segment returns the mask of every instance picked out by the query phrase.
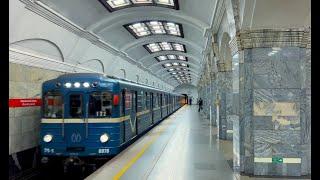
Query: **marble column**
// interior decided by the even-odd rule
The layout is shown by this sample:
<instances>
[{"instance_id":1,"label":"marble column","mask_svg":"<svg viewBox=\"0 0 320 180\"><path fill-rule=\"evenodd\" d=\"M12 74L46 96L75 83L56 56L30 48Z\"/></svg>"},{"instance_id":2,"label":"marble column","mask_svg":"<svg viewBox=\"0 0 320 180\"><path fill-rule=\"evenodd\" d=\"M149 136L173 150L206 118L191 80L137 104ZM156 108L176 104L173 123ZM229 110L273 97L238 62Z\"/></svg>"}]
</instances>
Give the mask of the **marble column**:
<instances>
[{"instance_id":1,"label":"marble column","mask_svg":"<svg viewBox=\"0 0 320 180\"><path fill-rule=\"evenodd\" d=\"M310 99L311 95L310 90L310 68L311 64L309 44L308 38L311 34L306 30L286 30L280 31L270 30L242 31L238 37L241 45L239 72L240 81L239 84L239 139L240 170L246 174L263 175L298 176L310 173L310 130L311 124Z\"/></svg>"},{"instance_id":2,"label":"marble column","mask_svg":"<svg viewBox=\"0 0 320 180\"><path fill-rule=\"evenodd\" d=\"M219 71L217 74L217 89L216 96L217 100L216 106L218 106L219 112L219 116L218 120L219 122L217 126L218 128L219 138L222 139L227 140L232 140L233 138L233 121L231 115L230 117L232 110L232 72L230 71Z\"/></svg>"}]
</instances>

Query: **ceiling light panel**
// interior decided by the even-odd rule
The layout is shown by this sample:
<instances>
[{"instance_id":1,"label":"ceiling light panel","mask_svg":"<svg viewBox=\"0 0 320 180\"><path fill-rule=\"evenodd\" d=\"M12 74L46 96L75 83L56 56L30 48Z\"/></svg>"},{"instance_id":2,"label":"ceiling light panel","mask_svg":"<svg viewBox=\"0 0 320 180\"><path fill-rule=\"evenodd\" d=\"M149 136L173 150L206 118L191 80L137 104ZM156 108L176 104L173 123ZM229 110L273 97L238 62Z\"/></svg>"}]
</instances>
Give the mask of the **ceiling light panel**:
<instances>
[{"instance_id":1,"label":"ceiling light panel","mask_svg":"<svg viewBox=\"0 0 320 180\"><path fill-rule=\"evenodd\" d=\"M167 42L156 42L154 43L143 45L149 52L150 53L158 52L159 51L177 51L186 52L185 46L181 44L177 43ZM168 60L169 59L172 57L168 56ZM157 47L156 50L157 49L155 52L154 48L155 50L155 47ZM174 57L177 58L177 56ZM153 46L153 50L152 48ZM160 47L160 50L159 49Z\"/></svg>"},{"instance_id":2,"label":"ceiling light panel","mask_svg":"<svg viewBox=\"0 0 320 180\"><path fill-rule=\"evenodd\" d=\"M109 12L111 12L122 9L127 8L142 6L153 6L169 8L177 10L179 10L179 7L178 0L99 0Z\"/></svg>"},{"instance_id":3,"label":"ceiling light panel","mask_svg":"<svg viewBox=\"0 0 320 180\"><path fill-rule=\"evenodd\" d=\"M165 68L170 68L171 69L173 65L173 69L175 67L179 67L174 69L175 70L179 70L177 71L183 70L181 71L186 71L189 69L185 68L182 67L188 67L188 65L184 63L175 62L171 63L164 63L162 66ZM181 65L183 64L186 66Z\"/></svg>"},{"instance_id":4,"label":"ceiling light panel","mask_svg":"<svg viewBox=\"0 0 320 180\"><path fill-rule=\"evenodd\" d=\"M157 21L154 20L150 21L143 21L127 24L123 26L136 38L138 38L151 35L171 35L181 37L183 37L183 32L182 25L177 23L164 21ZM137 24L140 26L142 26L146 29L142 29L146 32L143 35L141 34L136 33L139 32L134 26L138 25Z\"/></svg>"},{"instance_id":5,"label":"ceiling light panel","mask_svg":"<svg viewBox=\"0 0 320 180\"><path fill-rule=\"evenodd\" d=\"M119 8L132 5L132 3L128 0L107 0L106 3L113 9Z\"/></svg>"},{"instance_id":6,"label":"ceiling light panel","mask_svg":"<svg viewBox=\"0 0 320 180\"><path fill-rule=\"evenodd\" d=\"M151 43L151 44L146 45L146 48L148 48L148 51L152 53L156 52L161 51L161 49L159 45L160 44L155 43Z\"/></svg>"},{"instance_id":7,"label":"ceiling light panel","mask_svg":"<svg viewBox=\"0 0 320 180\"><path fill-rule=\"evenodd\" d=\"M172 60L177 60L184 61L188 61L187 57L180 55L166 54L168 55L163 55L155 57L157 61L161 62L159 61ZM182 63L184 64L186 63ZM181 65L183 66L185 65Z\"/></svg>"},{"instance_id":8,"label":"ceiling light panel","mask_svg":"<svg viewBox=\"0 0 320 180\"><path fill-rule=\"evenodd\" d=\"M134 4L153 4L153 1L151 0L132 0L130 1Z\"/></svg>"}]
</instances>

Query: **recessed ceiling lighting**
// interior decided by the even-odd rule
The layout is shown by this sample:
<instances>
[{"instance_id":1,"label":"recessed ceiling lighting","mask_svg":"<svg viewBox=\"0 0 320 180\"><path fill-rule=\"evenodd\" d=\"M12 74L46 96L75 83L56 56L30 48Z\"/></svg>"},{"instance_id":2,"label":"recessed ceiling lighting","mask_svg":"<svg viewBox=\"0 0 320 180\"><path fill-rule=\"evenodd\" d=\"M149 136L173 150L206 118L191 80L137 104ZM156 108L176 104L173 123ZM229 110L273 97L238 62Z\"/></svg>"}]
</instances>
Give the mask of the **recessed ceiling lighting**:
<instances>
[{"instance_id":1,"label":"recessed ceiling lighting","mask_svg":"<svg viewBox=\"0 0 320 180\"><path fill-rule=\"evenodd\" d=\"M159 45L155 43L150 43L152 44L148 44L147 47L149 50L149 51L154 52L162 51L161 50L161 49Z\"/></svg>"},{"instance_id":2,"label":"recessed ceiling lighting","mask_svg":"<svg viewBox=\"0 0 320 180\"><path fill-rule=\"evenodd\" d=\"M163 35L163 34L176 36L181 37L183 37L183 32L182 25L177 23L170 22L164 21L158 21L154 20L150 21L142 21L124 25L125 28L136 38L138 38L151 35ZM138 29L136 28L140 28L143 27L143 29ZM135 26L138 24L140 26Z\"/></svg>"},{"instance_id":3,"label":"recessed ceiling lighting","mask_svg":"<svg viewBox=\"0 0 320 180\"><path fill-rule=\"evenodd\" d=\"M167 64L163 64L167 67L169 67L173 65L170 63L165 63Z\"/></svg>"},{"instance_id":4,"label":"recessed ceiling lighting","mask_svg":"<svg viewBox=\"0 0 320 180\"><path fill-rule=\"evenodd\" d=\"M152 53L160 51L170 51L172 50L186 52L186 51L184 47L184 45L178 43L166 42L154 42L156 43L152 43L144 45L143 46L151 53ZM169 59L171 58L169 57L168 57Z\"/></svg>"},{"instance_id":5,"label":"recessed ceiling lighting","mask_svg":"<svg viewBox=\"0 0 320 180\"><path fill-rule=\"evenodd\" d=\"M178 0L98 0L111 12L125 8L127 8L139 6L157 6L169 8L173 9L178 10L179 8Z\"/></svg>"},{"instance_id":6,"label":"recessed ceiling lighting","mask_svg":"<svg viewBox=\"0 0 320 180\"><path fill-rule=\"evenodd\" d=\"M116 9L114 8L119 8L125 6L131 5L131 2L128 0L107 0L106 2L111 8Z\"/></svg>"},{"instance_id":7,"label":"recessed ceiling lighting","mask_svg":"<svg viewBox=\"0 0 320 180\"><path fill-rule=\"evenodd\" d=\"M134 4L152 4L153 3L152 0L132 0L130 1Z\"/></svg>"},{"instance_id":8,"label":"recessed ceiling lighting","mask_svg":"<svg viewBox=\"0 0 320 180\"><path fill-rule=\"evenodd\" d=\"M167 55L169 59L176 59L176 55Z\"/></svg>"},{"instance_id":9,"label":"recessed ceiling lighting","mask_svg":"<svg viewBox=\"0 0 320 180\"><path fill-rule=\"evenodd\" d=\"M186 60L186 57L184 56L178 55L178 59L181 60Z\"/></svg>"},{"instance_id":10,"label":"recessed ceiling lighting","mask_svg":"<svg viewBox=\"0 0 320 180\"><path fill-rule=\"evenodd\" d=\"M161 4L169 6L174 6L175 2L172 0L156 0L154 1L158 4Z\"/></svg>"},{"instance_id":11,"label":"recessed ceiling lighting","mask_svg":"<svg viewBox=\"0 0 320 180\"><path fill-rule=\"evenodd\" d=\"M155 57L158 61L171 60L177 60L184 61L188 61L187 57L180 55L166 54L168 55L163 55Z\"/></svg>"}]
</instances>

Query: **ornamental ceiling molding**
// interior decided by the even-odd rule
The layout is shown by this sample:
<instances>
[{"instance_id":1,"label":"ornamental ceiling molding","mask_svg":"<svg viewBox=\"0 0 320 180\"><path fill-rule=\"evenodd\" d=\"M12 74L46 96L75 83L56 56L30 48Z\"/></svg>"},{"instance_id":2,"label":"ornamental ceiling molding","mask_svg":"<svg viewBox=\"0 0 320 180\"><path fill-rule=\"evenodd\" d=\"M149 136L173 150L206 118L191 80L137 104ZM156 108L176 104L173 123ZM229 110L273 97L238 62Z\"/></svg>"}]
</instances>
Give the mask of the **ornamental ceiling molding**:
<instances>
[{"instance_id":1,"label":"ornamental ceiling molding","mask_svg":"<svg viewBox=\"0 0 320 180\"><path fill-rule=\"evenodd\" d=\"M292 47L311 48L311 35L310 28L300 28L298 29L282 29L276 30L272 29L252 30L245 30L241 32L237 35L237 39L233 38L230 44L232 47L234 53L236 45L239 50L254 48L280 47Z\"/></svg>"},{"instance_id":2,"label":"ornamental ceiling molding","mask_svg":"<svg viewBox=\"0 0 320 180\"><path fill-rule=\"evenodd\" d=\"M37 14L51 22L85 39L86 39L96 46L105 50L116 56L118 56L130 63L137 66L143 70L153 75L157 78L162 82L166 84L169 84L156 76L150 69L148 69L141 64L139 63L135 60L131 58L126 54L109 45L98 37L98 36L90 32L75 24L57 12L53 10L52 9L41 2L36 0L19 0L27 6L25 8ZM169 85L173 86L173 83Z\"/></svg>"}]
</instances>

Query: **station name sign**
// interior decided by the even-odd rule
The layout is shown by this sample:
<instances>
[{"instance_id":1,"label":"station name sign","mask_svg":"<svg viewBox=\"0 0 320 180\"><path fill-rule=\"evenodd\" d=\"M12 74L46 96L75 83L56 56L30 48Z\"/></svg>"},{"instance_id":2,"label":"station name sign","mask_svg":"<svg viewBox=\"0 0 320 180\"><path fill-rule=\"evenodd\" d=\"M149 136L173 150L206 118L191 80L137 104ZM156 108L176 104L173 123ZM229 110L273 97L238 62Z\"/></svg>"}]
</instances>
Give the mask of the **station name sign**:
<instances>
[{"instance_id":1,"label":"station name sign","mask_svg":"<svg viewBox=\"0 0 320 180\"><path fill-rule=\"evenodd\" d=\"M9 99L9 107L13 108L16 107L24 107L37 106L41 106L41 99L39 98L32 98L27 99Z\"/></svg>"}]
</instances>

